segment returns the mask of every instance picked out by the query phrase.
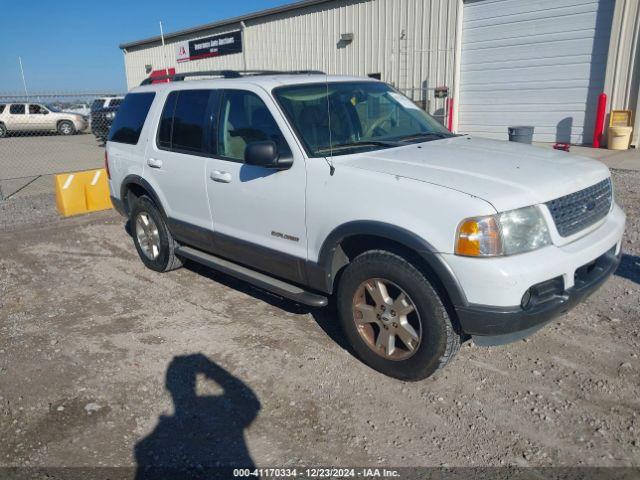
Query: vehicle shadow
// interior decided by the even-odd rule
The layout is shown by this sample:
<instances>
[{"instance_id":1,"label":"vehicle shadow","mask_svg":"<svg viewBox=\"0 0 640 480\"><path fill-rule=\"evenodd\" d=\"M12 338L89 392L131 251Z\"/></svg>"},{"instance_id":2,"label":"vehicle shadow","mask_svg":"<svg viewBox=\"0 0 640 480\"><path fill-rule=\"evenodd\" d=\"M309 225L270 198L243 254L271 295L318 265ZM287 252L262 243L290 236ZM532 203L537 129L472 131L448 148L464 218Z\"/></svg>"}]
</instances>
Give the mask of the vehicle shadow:
<instances>
[{"instance_id":1,"label":"vehicle shadow","mask_svg":"<svg viewBox=\"0 0 640 480\"><path fill-rule=\"evenodd\" d=\"M310 315L327 336L339 346L353 354L353 352L344 335L338 321L336 306L333 297L330 297L328 306L323 308L317 308L306 306L276 295L231 276L188 260L183 267L191 271L223 285L251 296L289 313L300 315Z\"/></svg>"},{"instance_id":2,"label":"vehicle shadow","mask_svg":"<svg viewBox=\"0 0 640 480\"><path fill-rule=\"evenodd\" d=\"M193 478L232 478L233 468L255 468L244 438L244 431L257 416L261 406L257 396L248 386L201 353L174 357L167 369L165 386L172 396L175 413L171 416L162 415L152 433L138 442L133 450L137 466L135 480L162 480ZM198 395L196 388L199 375L214 382L224 391L217 395Z\"/></svg>"},{"instance_id":3,"label":"vehicle shadow","mask_svg":"<svg viewBox=\"0 0 640 480\"><path fill-rule=\"evenodd\" d=\"M616 276L622 277L632 281L633 282L640 285L640 257L638 256L623 254L621 258L621 262L618 268L615 273Z\"/></svg>"}]
</instances>

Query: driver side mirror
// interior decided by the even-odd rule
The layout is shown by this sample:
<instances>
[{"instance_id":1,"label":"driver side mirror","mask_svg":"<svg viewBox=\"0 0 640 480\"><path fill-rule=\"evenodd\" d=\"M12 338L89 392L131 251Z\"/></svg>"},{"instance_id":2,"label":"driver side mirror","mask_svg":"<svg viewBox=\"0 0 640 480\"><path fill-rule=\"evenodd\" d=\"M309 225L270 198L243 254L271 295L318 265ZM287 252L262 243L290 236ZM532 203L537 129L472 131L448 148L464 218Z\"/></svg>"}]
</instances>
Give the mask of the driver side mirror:
<instances>
[{"instance_id":1,"label":"driver side mirror","mask_svg":"<svg viewBox=\"0 0 640 480\"><path fill-rule=\"evenodd\" d=\"M41 110L41 112L44 116L45 115L49 114L49 111L47 110Z\"/></svg>"},{"instance_id":2,"label":"driver side mirror","mask_svg":"<svg viewBox=\"0 0 640 480\"><path fill-rule=\"evenodd\" d=\"M292 164L292 158L286 158L284 159L280 158L276 143L272 141L260 141L256 142L252 142L246 146L244 155L245 163L249 165L261 166L265 168L278 169L282 170L290 168Z\"/></svg>"}]
</instances>

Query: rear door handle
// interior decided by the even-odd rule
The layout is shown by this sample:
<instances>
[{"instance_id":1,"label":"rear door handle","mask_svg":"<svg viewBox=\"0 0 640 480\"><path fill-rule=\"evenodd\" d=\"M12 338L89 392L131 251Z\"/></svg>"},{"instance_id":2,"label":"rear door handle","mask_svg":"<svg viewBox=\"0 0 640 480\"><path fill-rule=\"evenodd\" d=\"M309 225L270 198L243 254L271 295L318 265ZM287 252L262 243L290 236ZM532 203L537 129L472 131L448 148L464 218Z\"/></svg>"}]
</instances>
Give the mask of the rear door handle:
<instances>
[{"instance_id":1,"label":"rear door handle","mask_svg":"<svg viewBox=\"0 0 640 480\"><path fill-rule=\"evenodd\" d=\"M149 167L156 168L161 168L163 163L162 160L152 158L148 158L147 160L147 164Z\"/></svg>"},{"instance_id":2,"label":"rear door handle","mask_svg":"<svg viewBox=\"0 0 640 480\"><path fill-rule=\"evenodd\" d=\"M213 181L221 183L230 183L231 181L231 174L227 172L215 170L211 172L210 177Z\"/></svg>"}]
</instances>

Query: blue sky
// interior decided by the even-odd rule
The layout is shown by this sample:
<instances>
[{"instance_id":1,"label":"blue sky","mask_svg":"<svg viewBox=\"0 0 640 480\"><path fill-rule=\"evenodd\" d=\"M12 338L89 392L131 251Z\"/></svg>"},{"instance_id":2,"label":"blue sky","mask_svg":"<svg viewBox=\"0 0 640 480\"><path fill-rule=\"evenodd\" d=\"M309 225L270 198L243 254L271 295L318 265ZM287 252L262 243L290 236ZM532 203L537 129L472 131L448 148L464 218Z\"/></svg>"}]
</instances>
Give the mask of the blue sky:
<instances>
[{"instance_id":1,"label":"blue sky","mask_svg":"<svg viewBox=\"0 0 640 480\"><path fill-rule=\"evenodd\" d=\"M103 2L68 0L61 3L48 0L0 0L1 23L0 34L0 92L15 92L23 90L19 71L18 56L22 57L28 89L32 91L124 91L126 87L123 54L118 47L120 43L145 38L159 34L158 20L162 20L165 33L288 3L294 0L114 0Z\"/></svg>"}]
</instances>

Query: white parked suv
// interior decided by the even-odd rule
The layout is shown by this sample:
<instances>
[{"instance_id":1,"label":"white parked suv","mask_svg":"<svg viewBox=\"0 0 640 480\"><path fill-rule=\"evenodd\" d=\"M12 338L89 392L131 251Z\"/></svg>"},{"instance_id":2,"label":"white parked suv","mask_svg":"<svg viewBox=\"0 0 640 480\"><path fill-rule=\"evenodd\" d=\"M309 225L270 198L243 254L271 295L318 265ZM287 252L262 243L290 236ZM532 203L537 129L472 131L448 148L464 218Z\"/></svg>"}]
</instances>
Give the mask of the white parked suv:
<instances>
[{"instance_id":1,"label":"white parked suv","mask_svg":"<svg viewBox=\"0 0 640 480\"><path fill-rule=\"evenodd\" d=\"M369 79L306 73L241 75L235 72L217 72L222 78L185 81L186 74L174 76L174 82L151 85L147 81L127 95L115 118L106 146L113 204L129 218L135 247L145 265L159 272L173 270L187 259L230 274L302 304L321 308L335 295L340 324L357 355L370 366L390 376L412 381L427 377L451 360L462 342L471 337L480 345L497 345L525 337L574 306L603 283L618 266L626 215L614 201L610 172L602 163L551 150L451 133L387 84Z\"/></svg>"}]
</instances>

